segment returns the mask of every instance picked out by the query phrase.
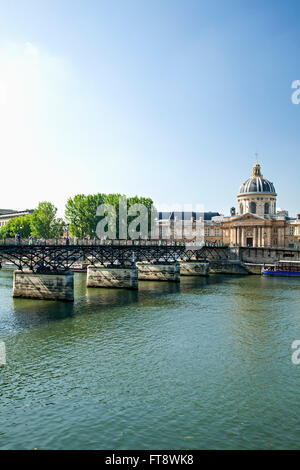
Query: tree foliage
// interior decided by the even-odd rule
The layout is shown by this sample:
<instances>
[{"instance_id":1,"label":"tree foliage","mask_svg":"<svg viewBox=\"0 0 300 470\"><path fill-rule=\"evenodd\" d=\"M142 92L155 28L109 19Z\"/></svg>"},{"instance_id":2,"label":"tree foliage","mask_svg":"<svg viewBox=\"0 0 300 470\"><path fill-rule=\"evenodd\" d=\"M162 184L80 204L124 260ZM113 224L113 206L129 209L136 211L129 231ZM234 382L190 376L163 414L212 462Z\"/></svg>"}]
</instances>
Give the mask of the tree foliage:
<instances>
[{"instance_id":1,"label":"tree foliage","mask_svg":"<svg viewBox=\"0 0 300 470\"><path fill-rule=\"evenodd\" d=\"M62 219L57 219L56 217L57 209L52 203L48 202L40 202L37 208L34 212L32 216L31 223L31 234L35 237L48 239L60 237L63 235L64 229L64 223Z\"/></svg>"},{"instance_id":2,"label":"tree foliage","mask_svg":"<svg viewBox=\"0 0 300 470\"><path fill-rule=\"evenodd\" d=\"M90 237L92 238L96 236L96 230L98 222L104 217L112 213L116 213L117 217L116 224L116 236L119 238L120 233L127 233L127 228L129 223L134 217L128 217L127 221L127 227L121 227L123 219L119 220L120 206L126 199L127 212L132 205L137 204L144 204L148 212L148 222L150 228L151 213L151 209L153 206L153 201L149 198L135 196L127 199L126 196L117 193L115 194L108 194L98 193L98 194L86 196L82 194L77 195L73 198L69 198L66 205L65 217L68 222L71 235L79 238ZM101 204L106 204L107 208L104 212L103 216L97 216L97 209Z\"/></svg>"},{"instance_id":3,"label":"tree foliage","mask_svg":"<svg viewBox=\"0 0 300 470\"><path fill-rule=\"evenodd\" d=\"M10 238L15 237L16 234L19 234L22 238L26 238L30 236L31 232L31 226L32 214L16 217L8 221L0 230L0 239L6 238Z\"/></svg>"},{"instance_id":4,"label":"tree foliage","mask_svg":"<svg viewBox=\"0 0 300 470\"><path fill-rule=\"evenodd\" d=\"M98 206L105 202L105 195L100 193L93 195L88 195L78 194L73 198L69 198L66 204L65 213L65 217L69 224L70 234L75 237L82 238L89 236L95 238L97 222L97 216L96 214Z\"/></svg>"}]
</instances>

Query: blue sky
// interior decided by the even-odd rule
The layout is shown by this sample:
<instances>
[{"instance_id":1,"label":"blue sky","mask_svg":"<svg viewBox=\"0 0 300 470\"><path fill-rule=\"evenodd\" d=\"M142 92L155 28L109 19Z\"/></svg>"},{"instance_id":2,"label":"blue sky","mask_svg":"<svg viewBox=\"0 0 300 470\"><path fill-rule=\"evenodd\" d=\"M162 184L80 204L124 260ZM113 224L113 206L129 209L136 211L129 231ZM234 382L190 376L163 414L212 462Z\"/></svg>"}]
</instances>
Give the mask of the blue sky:
<instances>
[{"instance_id":1,"label":"blue sky","mask_svg":"<svg viewBox=\"0 0 300 470\"><path fill-rule=\"evenodd\" d=\"M204 204L205 210L216 210L228 215L230 206L235 205L239 185L250 176L257 151L264 175L274 183L278 193L278 205L294 214L300 211L300 202L298 198L300 105L291 104L292 82L300 78L299 23L300 3L296 0L226 0L210 1L192 0L110 0L16 0L12 2L0 0L0 140L1 166L0 207L23 209L34 207L41 200L52 200L62 213L67 197L79 193L114 192L152 197L156 204Z\"/></svg>"}]
</instances>

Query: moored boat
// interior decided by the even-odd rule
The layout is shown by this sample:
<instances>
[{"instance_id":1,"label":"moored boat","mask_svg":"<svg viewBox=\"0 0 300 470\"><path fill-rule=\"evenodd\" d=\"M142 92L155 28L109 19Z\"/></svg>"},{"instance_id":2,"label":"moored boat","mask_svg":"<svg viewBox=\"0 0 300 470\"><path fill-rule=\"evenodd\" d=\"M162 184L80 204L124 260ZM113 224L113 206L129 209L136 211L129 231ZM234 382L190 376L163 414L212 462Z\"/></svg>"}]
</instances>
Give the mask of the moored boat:
<instances>
[{"instance_id":1,"label":"moored boat","mask_svg":"<svg viewBox=\"0 0 300 470\"><path fill-rule=\"evenodd\" d=\"M296 277L300 277L300 262L298 261L279 261L279 262L275 264L272 266L265 267L265 265L262 269L262 274L272 276Z\"/></svg>"}]
</instances>

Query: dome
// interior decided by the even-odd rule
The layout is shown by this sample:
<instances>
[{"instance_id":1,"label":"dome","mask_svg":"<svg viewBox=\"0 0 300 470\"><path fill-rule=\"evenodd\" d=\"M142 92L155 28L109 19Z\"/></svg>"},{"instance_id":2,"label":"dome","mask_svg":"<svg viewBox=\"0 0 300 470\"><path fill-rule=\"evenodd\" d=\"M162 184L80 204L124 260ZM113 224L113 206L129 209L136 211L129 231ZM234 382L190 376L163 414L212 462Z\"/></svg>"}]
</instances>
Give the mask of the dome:
<instances>
[{"instance_id":1,"label":"dome","mask_svg":"<svg viewBox=\"0 0 300 470\"><path fill-rule=\"evenodd\" d=\"M253 168L253 172L251 177L244 182L240 187L239 194L252 193L263 193L276 194L275 188L273 183L264 178L261 172L261 166L257 163Z\"/></svg>"}]
</instances>

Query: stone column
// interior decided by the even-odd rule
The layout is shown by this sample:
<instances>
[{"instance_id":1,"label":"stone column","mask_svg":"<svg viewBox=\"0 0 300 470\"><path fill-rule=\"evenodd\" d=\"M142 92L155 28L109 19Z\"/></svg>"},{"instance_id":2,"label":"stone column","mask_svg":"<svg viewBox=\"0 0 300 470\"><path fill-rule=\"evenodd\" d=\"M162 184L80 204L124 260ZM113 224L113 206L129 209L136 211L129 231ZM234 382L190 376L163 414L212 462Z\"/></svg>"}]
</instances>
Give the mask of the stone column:
<instances>
[{"instance_id":1,"label":"stone column","mask_svg":"<svg viewBox=\"0 0 300 470\"><path fill-rule=\"evenodd\" d=\"M228 243L232 246L235 245L235 229L233 226L230 230L230 243Z\"/></svg>"},{"instance_id":2,"label":"stone column","mask_svg":"<svg viewBox=\"0 0 300 470\"><path fill-rule=\"evenodd\" d=\"M265 240L264 236L265 228L264 226L262 227L261 228L261 246L264 247L265 245Z\"/></svg>"},{"instance_id":3,"label":"stone column","mask_svg":"<svg viewBox=\"0 0 300 470\"><path fill-rule=\"evenodd\" d=\"M279 229L278 227L278 245L279 247L283 247L284 245L284 228L280 227Z\"/></svg>"},{"instance_id":4,"label":"stone column","mask_svg":"<svg viewBox=\"0 0 300 470\"><path fill-rule=\"evenodd\" d=\"M245 227L242 227L242 245L243 247L246 246L245 237Z\"/></svg>"},{"instance_id":5,"label":"stone column","mask_svg":"<svg viewBox=\"0 0 300 470\"><path fill-rule=\"evenodd\" d=\"M269 247L270 246L272 245L272 228L270 227L269 226L267 230L268 234L268 239L267 243Z\"/></svg>"},{"instance_id":6,"label":"stone column","mask_svg":"<svg viewBox=\"0 0 300 470\"><path fill-rule=\"evenodd\" d=\"M258 237L257 246L260 247L261 247L261 229L260 225L257 229L258 233Z\"/></svg>"},{"instance_id":7,"label":"stone column","mask_svg":"<svg viewBox=\"0 0 300 470\"><path fill-rule=\"evenodd\" d=\"M13 297L48 300L74 301L74 275L72 272L62 273L36 273L30 270L16 270L14 273L13 288Z\"/></svg>"},{"instance_id":8,"label":"stone column","mask_svg":"<svg viewBox=\"0 0 300 470\"><path fill-rule=\"evenodd\" d=\"M253 227L253 246L256 247L257 247L257 227Z\"/></svg>"}]
</instances>

